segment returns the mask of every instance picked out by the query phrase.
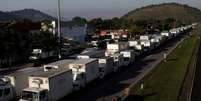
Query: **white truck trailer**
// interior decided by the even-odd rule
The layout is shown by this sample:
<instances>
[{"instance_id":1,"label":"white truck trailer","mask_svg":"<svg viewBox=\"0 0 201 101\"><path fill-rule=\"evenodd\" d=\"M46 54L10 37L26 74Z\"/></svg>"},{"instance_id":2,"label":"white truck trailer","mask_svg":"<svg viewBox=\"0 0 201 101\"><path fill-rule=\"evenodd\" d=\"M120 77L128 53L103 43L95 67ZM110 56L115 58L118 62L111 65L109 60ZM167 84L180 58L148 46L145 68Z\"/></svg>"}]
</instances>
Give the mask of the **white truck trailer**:
<instances>
[{"instance_id":1,"label":"white truck trailer","mask_svg":"<svg viewBox=\"0 0 201 101\"><path fill-rule=\"evenodd\" d=\"M135 50L140 51L142 51L144 46L140 44L136 44L138 45L135 45Z\"/></svg>"},{"instance_id":2,"label":"white truck trailer","mask_svg":"<svg viewBox=\"0 0 201 101\"><path fill-rule=\"evenodd\" d=\"M105 56L105 50L93 50L95 51L85 52L78 55L77 56L78 59L83 59L94 58L101 57Z\"/></svg>"},{"instance_id":3,"label":"white truck trailer","mask_svg":"<svg viewBox=\"0 0 201 101\"><path fill-rule=\"evenodd\" d=\"M22 94L22 98L19 100L22 101L56 101L64 97L73 91L73 81L72 72L71 70L61 69L57 69L55 70L49 71L36 74L33 75L29 77L29 87L24 89L23 88Z\"/></svg>"},{"instance_id":4,"label":"white truck trailer","mask_svg":"<svg viewBox=\"0 0 201 101\"><path fill-rule=\"evenodd\" d=\"M167 38L168 39L172 38L171 37L170 33L167 31L163 31L162 30L161 35Z\"/></svg>"},{"instance_id":5,"label":"white truck trailer","mask_svg":"<svg viewBox=\"0 0 201 101\"><path fill-rule=\"evenodd\" d=\"M3 77L7 78L12 86L12 90L13 88L12 92L9 93L12 93L13 97L12 99L13 99L17 98L21 96L21 93L22 89L26 88L27 86L28 88L28 78L29 76L39 72L43 72L43 68L39 67L31 67L23 69L22 69L8 75L7 75Z\"/></svg>"},{"instance_id":6,"label":"white truck trailer","mask_svg":"<svg viewBox=\"0 0 201 101\"><path fill-rule=\"evenodd\" d=\"M113 59L114 64L113 65L114 71L116 71L121 67L122 67L124 62L123 58L123 54L117 53L114 54L109 57L112 57Z\"/></svg>"},{"instance_id":7,"label":"white truck trailer","mask_svg":"<svg viewBox=\"0 0 201 101\"><path fill-rule=\"evenodd\" d=\"M144 46L144 50L145 52L151 50L153 48L152 45L151 40L151 36L149 35L141 35L140 38L140 45L143 45Z\"/></svg>"},{"instance_id":8,"label":"white truck trailer","mask_svg":"<svg viewBox=\"0 0 201 101\"><path fill-rule=\"evenodd\" d=\"M99 76L99 68L98 61L97 59L93 59L89 58L90 59L79 59L75 61L74 62L69 64L69 69L71 69L73 73L73 85L76 90L80 88L81 87L85 87L85 85L98 78Z\"/></svg>"},{"instance_id":9,"label":"white truck trailer","mask_svg":"<svg viewBox=\"0 0 201 101\"><path fill-rule=\"evenodd\" d=\"M87 59L91 58L98 59L99 76L100 78L104 78L104 76L112 72L114 68L113 67L113 59L110 57L105 57L105 50L92 50L94 51L86 52L82 53L77 56L78 59Z\"/></svg>"},{"instance_id":10,"label":"white truck trailer","mask_svg":"<svg viewBox=\"0 0 201 101\"><path fill-rule=\"evenodd\" d=\"M136 44L138 45L135 45L135 50L134 48L135 51L136 56L137 55L141 55L143 51L144 47L144 46L140 44Z\"/></svg>"},{"instance_id":11,"label":"white truck trailer","mask_svg":"<svg viewBox=\"0 0 201 101\"><path fill-rule=\"evenodd\" d=\"M60 68L64 68L69 69L69 64L75 61L75 59L64 59L66 60L61 60L47 64L42 67L44 67L44 71L48 71Z\"/></svg>"},{"instance_id":12,"label":"white truck trailer","mask_svg":"<svg viewBox=\"0 0 201 101\"><path fill-rule=\"evenodd\" d=\"M115 54L115 53L120 51L123 50L130 48L129 47L129 43L127 42L121 42L117 43L107 44L107 48L105 54L105 56L109 56Z\"/></svg>"},{"instance_id":13,"label":"white truck trailer","mask_svg":"<svg viewBox=\"0 0 201 101\"><path fill-rule=\"evenodd\" d=\"M150 40L150 36L148 35L141 35L140 38L140 40Z\"/></svg>"},{"instance_id":14,"label":"white truck trailer","mask_svg":"<svg viewBox=\"0 0 201 101\"><path fill-rule=\"evenodd\" d=\"M153 43L155 47L156 47L163 43L163 40L162 35L154 34L152 38L151 39L151 43Z\"/></svg>"},{"instance_id":15,"label":"white truck trailer","mask_svg":"<svg viewBox=\"0 0 201 101\"><path fill-rule=\"evenodd\" d=\"M38 60L47 58L52 57L57 55L56 51L45 51L41 49L33 49L33 50L30 57L28 58L31 60Z\"/></svg>"},{"instance_id":16,"label":"white truck trailer","mask_svg":"<svg viewBox=\"0 0 201 101\"><path fill-rule=\"evenodd\" d=\"M129 47L134 47L140 43L136 40L130 40L129 43Z\"/></svg>"},{"instance_id":17,"label":"white truck trailer","mask_svg":"<svg viewBox=\"0 0 201 101\"><path fill-rule=\"evenodd\" d=\"M99 67L99 77L102 78L103 78L108 74L112 72L115 72L115 68L113 66L113 58L111 57L103 57L98 59Z\"/></svg>"},{"instance_id":18,"label":"white truck trailer","mask_svg":"<svg viewBox=\"0 0 201 101\"><path fill-rule=\"evenodd\" d=\"M152 44L150 40L140 40L140 44L144 46L144 51L146 52L153 49L153 48Z\"/></svg>"},{"instance_id":19,"label":"white truck trailer","mask_svg":"<svg viewBox=\"0 0 201 101\"><path fill-rule=\"evenodd\" d=\"M133 50L126 50L122 51L119 53L123 54L124 61L123 65L124 63L124 66L128 66L130 63L134 62L135 58L135 51Z\"/></svg>"},{"instance_id":20,"label":"white truck trailer","mask_svg":"<svg viewBox=\"0 0 201 101\"><path fill-rule=\"evenodd\" d=\"M177 28L173 28L175 29L172 29L169 31L173 37L175 37L179 35L179 30Z\"/></svg>"}]
</instances>

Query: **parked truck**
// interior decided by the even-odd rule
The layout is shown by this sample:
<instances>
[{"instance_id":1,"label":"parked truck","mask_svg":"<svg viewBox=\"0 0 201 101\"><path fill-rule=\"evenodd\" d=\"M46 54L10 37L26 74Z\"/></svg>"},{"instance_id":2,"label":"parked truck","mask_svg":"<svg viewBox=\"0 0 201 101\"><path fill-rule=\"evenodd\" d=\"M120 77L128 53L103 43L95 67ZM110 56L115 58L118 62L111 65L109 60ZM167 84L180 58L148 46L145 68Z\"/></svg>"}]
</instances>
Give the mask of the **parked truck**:
<instances>
[{"instance_id":1,"label":"parked truck","mask_svg":"<svg viewBox=\"0 0 201 101\"><path fill-rule=\"evenodd\" d=\"M124 63L124 66L128 66L130 63L134 62L135 58L135 51L133 50L126 50L122 51L119 53L123 54L124 61L123 65Z\"/></svg>"},{"instance_id":2,"label":"parked truck","mask_svg":"<svg viewBox=\"0 0 201 101\"><path fill-rule=\"evenodd\" d=\"M140 44L144 46L144 50L145 52L149 51L153 49L152 44L150 40L142 40L141 39Z\"/></svg>"},{"instance_id":3,"label":"parked truck","mask_svg":"<svg viewBox=\"0 0 201 101\"><path fill-rule=\"evenodd\" d=\"M92 50L94 51L89 51L88 53L87 51L80 53L82 54L77 55L77 58L80 59L86 59L93 58L98 60L99 76L100 78L104 78L105 76L113 71L114 71L113 64L113 58L109 57L106 57L104 53L105 53L105 50Z\"/></svg>"},{"instance_id":4,"label":"parked truck","mask_svg":"<svg viewBox=\"0 0 201 101\"><path fill-rule=\"evenodd\" d=\"M7 93L2 95L0 95L1 97L0 96L1 101L6 101L10 100L17 99L21 96L21 92L24 88L28 87L28 76L33 74L37 72L42 72L43 70L43 68L35 67L28 67L30 68L20 69L22 70L17 70L16 72L9 74L5 76L0 79L0 83L3 83L0 86L0 90L7 90Z\"/></svg>"},{"instance_id":5,"label":"parked truck","mask_svg":"<svg viewBox=\"0 0 201 101\"><path fill-rule=\"evenodd\" d=\"M169 33L170 31L170 33L173 37L177 37L178 36L180 31L178 30L180 29L175 28L174 29L170 29Z\"/></svg>"},{"instance_id":6,"label":"parked truck","mask_svg":"<svg viewBox=\"0 0 201 101\"><path fill-rule=\"evenodd\" d=\"M170 33L167 31L162 31L161 34L163 36L167 39L170 39L171 37Z\"/></svg>"},{"instance_id":7,"label":"parked truck","mask_svg":"<svg viewBox=\"0 0 201 101\"><path fill-rule=\"evenodd\" d=\"M99 77L98 61L97 59L93 59L89 58L90 59L79 59L75 61L74 62L69 64L69 69L71 69L73 73L73 85L75 89L76 90L77 90L81 87L85 87L85 85L91 82Z\"/></svg>"},{"instance_id":8,"label":"parked truck","mask_svg":"<svg viewBox=\"0 0 201 101\"><path fill-rule=\"evenodd\" d=\"M57 56L57 55L56 51L45 51L42 49L33 49L32 53L31 51L31 56L28 58L33 61L36 60L46 59L47 58Z\"/></svg>"},{"instance_id":9,"label":"parked truck","mask_svg":"<svg viewBox=\"0 0 201 101\"><path fill-rule=\"evenodd\" d=\"M44 71L48 71L56 69L63 68L69 69L69 64L75 61L75 59L63 59L65 60L61 60L47 64L42 67L44 67Z\"/></svg>"},{"instance_id":10,"label":"parked truck","mask_svg":"<svg viewBox=\"0 0 201 101\"><path fill-rule=\"evenodd\" d=\"M130 40L129 43L129 47L134 47L138 44L139 44L138 40Z\"/></svg>"},{"instance_id":11,"label":"parked truck","mask_svg":"<svg viewBox=\"0 0 201 101\"><path fill-rule=\"evenodd\" d=\"M141 55L143 51L144 47L144 46L140 44L136 44L138 45L135 45L134 49L135 51L136 56L137 55Z\"/></svg>"},{"instance_id":12,"label":"parked truck","mask_svg":"<svg viewBox=\"0 0 201 101\"><path fill-rule=\"evenodd\" d=\"M113 58L111 57L102 57L98 59L99 67L99 77L102 78L103 78L108 74L112 72L115 72L115 70L113 66Z\"/></svg>"},{"instance_id":13,"label":"parked truck","mask_svg":"<svg viewBox=\"0 0 201 101\"><path fill-rule=\"evenodd\" d=\"M128 49L129 47L129 43L127 42L119 42L117 43L107 44L107 48L105 54L107 56L113 55L113 54L122 50Z\"/></svg>"},{"instance_id":14,"label":"parked truck","mask_svg":"<svg viewBox=\"0 0 201 101\"><path fill-rule=\"evenodd\" d=\"M123 65L124 61L123 58L123 54L117 53L114 54L109 57L112 57L113 59L113 63L114 61L113 67L114 69L112 70L116 71L120 69Z\"/></svg>"},{"instance_id":15,"label":"parked truck","mask_svg":"<svg viewBox=\"0 0 201 101\"><path fill-rule=\"evenodd\" d=\"M33 75L29 77L29 87L23 89L22 93L22 97L21 97L20 101L56 101L62 98L67 95L73 91L73 81L72 72L71 70L61 69L57 69L55 70L49 71L36 74Z\"/></svg>"},{"instance_id":16,"label":"parked truck","mask_svg":"<svg viewBox=\"0 0 201 101\"><path fill-rule=\"evenodd\" d=\"M154 45L154 47L157 47L164 42L163 41L162 35L154 34L151 39L151 43L155 44Z\"/></svg>"},{"instance_id":17,"label":"parked truck","mask_svg":"<svg viewBox=\"0 0 201 101\"><path fill-rule=\"evenodd\" d=\"M14 99L16 96L16 94L11 83L10 84L10 79L3 77L4 78L0 78L0 101L9 101L14 100Z\"/></svg>"},{"instance_id":18,"label":"parked truck","mask_svg":"<svg viewBox=\"0 0 201 101\"><path fill-rule=\"evenodd\" d=\"M87 52L82 52L81 54L77 55L77 58L80 59L95 58L102 57L105 55L105 50L97 50L99 49Z\"/></svg>"},{"instance_id":19,"label":"parked truck","mask_svg":"<svg viewBox=\"0 0 201 101\"><path fill-rule=\"evenodd\" d=\"M140 39L140 45L143 45L144 47L144 51L146 52L150 50L152 50L153 46L152 48L151 37L150 35L141 35L139 41Z\"/></svg>"}]
</instances>

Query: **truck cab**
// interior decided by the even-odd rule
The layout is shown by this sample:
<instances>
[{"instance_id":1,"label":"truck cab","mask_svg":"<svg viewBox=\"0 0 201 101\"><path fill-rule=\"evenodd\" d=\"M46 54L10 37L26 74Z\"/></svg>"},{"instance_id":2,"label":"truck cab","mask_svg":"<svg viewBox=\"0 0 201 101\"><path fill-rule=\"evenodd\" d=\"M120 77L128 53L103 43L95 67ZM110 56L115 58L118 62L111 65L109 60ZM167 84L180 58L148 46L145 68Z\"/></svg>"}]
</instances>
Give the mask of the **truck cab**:
<instances>
[{"instance_id":1,"label":"truck cab","mask_svg":"<svg viewBox=\"0 0 201 101\"><path fill-rule=\"evenodd\" d=\"M99 63L99 74L101 79L105 77L104 76L107 74L105 72L106 64L102 63ZM100 61L100 60L99 59L99 61Z\"/></svg>"},{"instance_id":2,"label":"truck cab","mask_svg":"<svg viewBox=\"0 0 201 101\"><path fill-rule=\"evenodd\" d=\"M119 68L123 66L124 61L123 58L123 54L117 53L116 53L110 57L113 57L113 71L116 72Z\"/></svg>"},{"instance_id":3,"label":"truck cab","mask_svg":"<svg viewBox=\"0 0 201 101\"><path fill-rule=\"evenodd\" d=\"M138 45L135 45L135 54L139 56L140 55L142 54L144 47L144 46L140 44L136 44Z\"/></svg>"},{"instance_id":4,"label":"truck cab","mask_svg":"<svg viewBox=\"0 0 201 101\"><path fill-rule=\"evenodd\" d=\"M14 99L15 95L13 87L10 83L11 82L7 80L9 79L3 78L1 78L0 83L0 101L9 101Z\"/></svg>"},{"instance_id":5,"label":"truck cab","mask_svg":"<svg viewBox=\"0 0 201 101\"><path fill-rule=\"evenodd\" d=\"M42 53L42 49L33 49L33 50L30 57L28 58L31 60L36 60L42 58L40 57Z\"/></svg>"},{"instance_id":6,"label":"truck cab","mask_svg":"<svg viewBox=\"0 0 201 101\"><path fill-rule=\"evenodd\" d=\"M48 99L48 90L39 88L25 88L27 89L23 89L22 94L22 96L20 100L18 101L48 101L49 97Z\"/></svg>"}]
</instances>

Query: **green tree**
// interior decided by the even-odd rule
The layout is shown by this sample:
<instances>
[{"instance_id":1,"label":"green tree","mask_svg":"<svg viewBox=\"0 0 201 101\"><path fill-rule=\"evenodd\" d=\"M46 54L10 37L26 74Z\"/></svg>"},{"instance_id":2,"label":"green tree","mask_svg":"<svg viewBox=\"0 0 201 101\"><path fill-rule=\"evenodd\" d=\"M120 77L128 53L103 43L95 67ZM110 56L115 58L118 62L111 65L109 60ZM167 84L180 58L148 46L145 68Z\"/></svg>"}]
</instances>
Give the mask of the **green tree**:
<instances>
[{"instance_id":1,"label":"green tree","mask_svg":"<svg viewBox=\"0 0 201 101\"><path fill-rule=\"evenodd\" d=\"M121 29L122 19L118 18L119 17L116 17L112 18L112 25L113 29Z\"/></svg>"},{"instance_id":2,"label":"green tree","mask_svg":"<svg viewBox=\"0 0 201 101\"><path fill-rule=\"evenodd\" d=\"M49 51L57 49L59 46L58 39L59 38L51 33L47 32L42 32L42 31L39 33L33 33L32 36L32 49L37 48L44 49L45 51Z\"/></svg>"},{"instance_id":3,"label":"green tree","mask_svg":"<svg viewBox=\"0 0 201 101\"><path fill-rule=\"evenodd\" d=\"M72 20L73 25L75 25L79 26L83 25L87 23L87 20L84 18L78 17L74 17Z\"/></svg>"},{"instance_id":4,"label":"green tree","mask_svg":"<svg viewBox=\"0 0 201 101\"><path fill-rule=\"evenodd\" d=\"M103 26L103 20L100 18L95 18L97 19L93 19L88 22L88 33L93 35L94 34L101 32L99 31L102 30Z\"/></svg>"},{"instance_id":5,"label":"green tree","mask_svg":"<svg viewBox=\"0 0 201 101\"><path fill-rule=\"evenodd\" d=\"M26 60L27 55L28 57L29 43L29 34L25 33L21 33L15 30L11 29L2 29L4 30L0 30L0 43L1 47L0 54L0 59L8 62L6 64L12 65L10 64L14 61L16 62L22 60Z\"/></svg>"}]
</instances>

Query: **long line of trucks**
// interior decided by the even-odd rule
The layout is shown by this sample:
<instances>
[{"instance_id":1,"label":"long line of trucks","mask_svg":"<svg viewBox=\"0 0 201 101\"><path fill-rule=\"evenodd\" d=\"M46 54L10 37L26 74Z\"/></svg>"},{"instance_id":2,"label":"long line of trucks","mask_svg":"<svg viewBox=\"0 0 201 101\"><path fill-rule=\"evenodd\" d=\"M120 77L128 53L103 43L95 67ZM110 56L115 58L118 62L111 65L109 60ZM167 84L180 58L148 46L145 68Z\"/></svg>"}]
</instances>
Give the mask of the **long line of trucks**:
<instances>
[{"instance_id":1,"label":"long line of trucks","mask_svg":"<svg viewBox=\"0 0 201 101\"><path fill-rule=\"evenodd\" d=\"M161 32L160 34L148 35L141 35L139 39L133 39L127 42L120 42L108 43L106 50L100 50L95 48L91 48L87 49L80 53L81 54L76 55L74 59L69 59L61 60L47 64L41 67L33 67L22 69L10 74L0 78L0 101L8 101L14 99L20 99L20 101L56 101L60 99L73 92L81 89L90 83L97 79L104 79L107 75L122 69L126 69L129 65L135 62L136 56L140 55L148 50L152 50L162 44L167 40L177 36L190 29L196 26L195 25L186 26L172 29L167 32Z\"/></svg>"}]
</instances>

